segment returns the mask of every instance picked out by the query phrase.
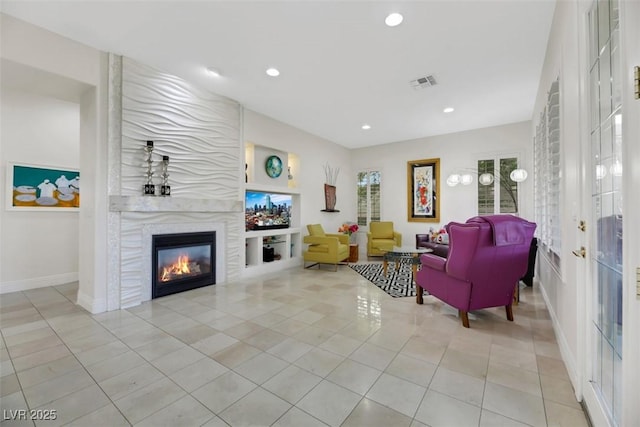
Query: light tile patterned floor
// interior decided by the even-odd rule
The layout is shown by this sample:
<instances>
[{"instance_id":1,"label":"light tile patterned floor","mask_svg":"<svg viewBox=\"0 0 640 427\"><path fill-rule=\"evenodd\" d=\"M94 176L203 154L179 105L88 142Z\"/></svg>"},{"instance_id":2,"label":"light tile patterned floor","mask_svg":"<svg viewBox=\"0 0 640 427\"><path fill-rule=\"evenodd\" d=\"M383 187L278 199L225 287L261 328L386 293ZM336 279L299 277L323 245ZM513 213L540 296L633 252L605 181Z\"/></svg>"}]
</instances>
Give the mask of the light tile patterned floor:
<instances>
[{"instance_id":1,"label":"light tile patterned floor","mask_svg":"<svg viewBox=\"0 0 640 427\"><path fill-rule=\"evenodd\" d=\"M0 329L3 335L0 351L0 389L3 418L9 418L20 409L57 411L55 421L35 421L35 425L111 426L386 426L588 426L585 416L576 400L560 356L549 317L537 287L522 289L520 305L514 308L515 322L506 321L504 307L474 312L469 330L462 327L455 311L429 296L421 307L411 298L391 298L347 267L340 267L338 272L292 269L264 278L212 286L161 298L131 309L92 315L74 304L77 283L0 295ZM3 420L1 425L34 425L32 421Z\"/></svg>"}]
</instances>

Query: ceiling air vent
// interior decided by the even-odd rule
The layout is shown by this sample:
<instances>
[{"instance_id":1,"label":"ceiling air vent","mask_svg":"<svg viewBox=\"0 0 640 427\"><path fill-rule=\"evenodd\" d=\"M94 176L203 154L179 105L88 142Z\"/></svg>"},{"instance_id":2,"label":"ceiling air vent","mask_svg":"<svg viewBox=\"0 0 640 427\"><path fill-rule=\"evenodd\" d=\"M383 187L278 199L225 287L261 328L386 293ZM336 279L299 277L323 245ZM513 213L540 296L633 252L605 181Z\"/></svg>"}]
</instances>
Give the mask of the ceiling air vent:
<instances>
[{"instance_id":1,"label":"ceiling air vent","mask_svg":"<svg viewBox=\"0 0 640 427\"><path fill-rule=\"evenodd\" d=\"M421 77L416 79L409 82L411 87L415 89L420 89L429 87L433 86L437 84L435 77L432 75L426 75L428 76Z\"/></svg>"}]
</instances>

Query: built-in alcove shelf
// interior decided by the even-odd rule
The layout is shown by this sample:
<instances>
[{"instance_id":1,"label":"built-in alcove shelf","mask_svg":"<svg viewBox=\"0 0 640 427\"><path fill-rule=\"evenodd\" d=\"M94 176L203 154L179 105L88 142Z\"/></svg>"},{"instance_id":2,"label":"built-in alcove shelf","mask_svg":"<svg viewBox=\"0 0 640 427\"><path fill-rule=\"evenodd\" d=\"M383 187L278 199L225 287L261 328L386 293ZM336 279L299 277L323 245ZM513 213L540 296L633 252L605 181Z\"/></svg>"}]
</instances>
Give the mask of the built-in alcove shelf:
<instances>
[{"instance_id":1,"label":"built-in alcove shelf","mask_svg":"<svg viewBox=\"0 0 640 427\"><path fill-rule=\"evenodd\" d=\"M295 153L286 152L269 147L259 145L249 142L245 142L245 179L246 187L257 187L265 185L273 188L276 187L281 191L294 192L297 187L297 183L296 178L300 172L300 162L298 157ZM267 159L276 155L282 161L283 165L282 172L277 176L270 176L265 169Z\"/></svg>"},{"instance_id":2,"label":"built-in alcove shelf","mask_svg":"<svg viewBox=\"0 0 640 427\"><path fill-rule=\"evenodd\" d=\"M245 276L257 276L267 273L280 271L285 268L295 267L301 263L301 246L300 248L301 236L300 229L296 227L293 228L253 231L249 231L245 232ZM272 250L274 259L267 259L268 250Z\"/></svg>"},{"instance_id":3,"label":"built-in alcove shelf","mask_svg":"<svg viewBox=\"0 0 640 427\"><path fill-rule=\"evenodd\" d=\"M242 276L249 277L260 277L268 273L273 273L286 269L302 265L302 241L300 225L301 217L301 192L297 185L295 178L301 170L298 155L256 144L246 141L245 146L246 181L244 187L245 191L262 192L272 195L291 195L291 209L290 228L265 230L244 231L245 257L245 268ZM283 161L283 170L279 176L270 176L265 169L265 162L271 156L277 156ZM274 258L270 259L271 250Z\"/></svg>"},{"instance_id":4,"label":"built-in alcove shelf","mask_svg":"<svg viewBox=\"0 0 640 427\"><path fill-rule=\"evenodd\" d=\"M171 196L167 197L157 196L109 196L109 210L112 212L215 212L219 213L226 212L243 213L243 202L238 200L203 199L185 198Z\"/></svg>"}]
</instances>

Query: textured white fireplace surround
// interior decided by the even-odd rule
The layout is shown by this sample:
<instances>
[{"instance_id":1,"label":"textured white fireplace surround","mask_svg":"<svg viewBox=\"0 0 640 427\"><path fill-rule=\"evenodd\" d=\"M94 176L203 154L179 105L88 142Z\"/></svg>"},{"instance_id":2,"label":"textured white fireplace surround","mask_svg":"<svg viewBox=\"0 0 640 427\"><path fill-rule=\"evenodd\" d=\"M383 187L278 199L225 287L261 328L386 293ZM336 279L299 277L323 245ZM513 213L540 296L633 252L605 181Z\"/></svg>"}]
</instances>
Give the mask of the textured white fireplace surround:
<instances>
[{"instance_id":1,"label":"textured white fireplace surround","mask_svg":"<svg viewBox=\"0 0 640 427\"><path fill-rule=\"evenodd\" d=\"M225 259L226 253L225 247L226 237L225 226L221 223L185 223L181 224L146 224L142 226L142 256L141 261L143 268L141 286L141 302L150 300L152 296L152 239L154 235L159 235L177 233L204 232L215 231L215 253L216 283L224 282L226 275L225 267L226 263Z\"/></svg>"},{"instance_id":2,"label":"textured white fireplace surround","mask_svg":"<svg viewBox=\"0 0 640 427\"><path fill-rule=\"evenodd\" d=\"M151 257L152 235L187 232L216 231L216 284L221 284L238 277L237 261L240 257L237 242L239 238L239 230L238 223L241 223L242 213L241 208L233 211L219 212L195 212L186 210L180 211L159 212L152 210L117 210L109 212L115 225L112 230L117 231L111 240L109 272L112 276L109 288L110 303L120 308L132 307L151 299ZM182 201L171 198L177 205L181 205ZM168 199L165 203L171 203Z\"/></svg>"},{"instance_id":3,"label":"textured white fireplace surround","mask_svg":"<svg viewBox=\"0 0 640 427\"><path fill-rule=\"evenodd\" d=\"M216 285L235 280L240 276L244 226L243 203L240 197L244 163L241 159L244 147L241 141L241 110L238 103L197 87L175 76L169 75L129 59L109 54L109 107L108 134L109 154L108 187L109 192L107 282L106 294L88 302L94 312L131 307L151 299L151 235L178 232L216 231ZM169 172L172 197L141 196L141 186L144 182L145 146L147 140L154 140L154 170L162 154L170 157Z\"/></svg>"}]
</instances>

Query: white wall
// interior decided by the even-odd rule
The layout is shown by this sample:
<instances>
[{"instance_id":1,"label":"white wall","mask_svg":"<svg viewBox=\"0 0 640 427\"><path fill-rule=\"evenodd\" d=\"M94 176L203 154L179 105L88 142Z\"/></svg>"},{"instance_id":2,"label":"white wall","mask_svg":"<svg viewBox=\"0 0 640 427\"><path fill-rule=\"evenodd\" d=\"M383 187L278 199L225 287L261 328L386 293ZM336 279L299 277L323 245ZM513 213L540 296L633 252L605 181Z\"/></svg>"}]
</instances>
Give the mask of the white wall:
<instances>
[{"instance_id":1,"label":"white wall","mask_svg":"<svg viewBox=\"0 0 640 427\"><path fill-rule=\"evenodd\" d=\"M97 50L82 44L60 36L54 33L7 15L0 13L0 27L2 31L0 55L17 63L34 68L47 71L89 85L94 85L99 82L102 71L99 60L100 52Z\"/></svg>"},{"instance_id":2,"label":"white wall","mask_svg":"<svg viewBox=\"0 0 640 427\"><path fill-rule=\"evenodd\" d=\"M356 180L351 168L352 152L341 146L245 108L244 113L244 140L254 144L269 147L296 155L299 169L293 169L294 180L301 195L301 216L300 221L303 236L307 234L306 229L306 224L317 223L322 224L326 232L337 232L338 226L347 221L355 221L355 200ZM325 209L324 188L325 178L324 165L328 162L332 168L340 168L336 185L337 191L337 198L336 209L341 211L336 213L320 212Z\"/></svg>"},{"instance_id":3,"label":"white wall","mask_svg":"<svg viewBox=\"0 0 640 427\"><path fill-rule=\"evenodd\" d=\"M0 255L0 263L3 267L0 273L0 293L70 282L76 280L78 275L78 212L60 211L28 211L8 210L0 209L0 221L3 227ZM0 137L0 151L2 155L0 162L0 176L6 177L7 161L72 169L79 169L79 154L80 108L78 104L13 90L3 87L0 115L2 125ZM4 204L7 199L7 185L0 188L0 199Z\"/></svg>"},{"instance_id":4,"label":"white wall","mask_svg":"<svg viewBox=\"0 0 640 427\"><path fill-rule=\"evenodd\" d=\"M393 221L395 226L403 235L403 244L410 245L414 244L415 234L427 232L430 227L436 228L451 221L463 222L470 217L477 215L477 193L476 180L472 185L464 186L448 187L445 182L447 176L451 173L464 169L477 169L477 160L501 154L517 154L523 161L524 168L531 172L531 152L532 140L530 136L531 123L527 121L512 124L388 144L355 150L351 153L353 174L364 168L376 168L382 172L381 183L382 200L381 219ZM407 222L407 162L413 160L440 158L440 223ZM532 220L532 187L531 180L527 180L520 185L520 216Z\"/></svg>"},{"instance_id":5,"label":"white wall","mask_svg":"<svg viewBox=\"0 0 640 427\"><path fill-rule=\"evenodd\" d=\"M45 73L57 83L64 82L63 91L75 92L67 95L77 99L80 105L80 137L79 162L83 185L83 197L79 215L79 241L78 257L79 301L84 307L93 312L101 310L93 304L96 299L106 299L106 250L107 246L106 220L108 206L106 192L107 185L106 176L106 88L107 71L106 54L43 29L0 13L0 52L4 79L5 63L10 62L26 70L36 70L28 76L35 77ZM40 82L39 78L34 78L29 86L38 87ZM3 243L6 227L1 223ZM60 96L61 88L54 88Z\"/></svg>"},{"instance_id":6,"label":"white wall","mask_svg":"<svg viewBox=\"0 0 640 427\"><path fill-rule=\"evenodd\" d=\"M571 254L571 249L579 248L577 222L581 209L581 193L580 180L581 166L580 96L579 50L577 10L576 3L570 2L559 2L556 8L533 115L537 119L544 108L551 83L558 77L560 81L560 134L562 179L561 184L561 228L562 236L561 271L556 270L543 252L539 252L538 263L539 272L538 279L547 302L549 311L555 323L557 339L570 377L576 389L580 389L577 356L580 336L578 329L578 307L584 306L584 294L579 295L577 288L579 269L584 267L584 263ZM531 131L532 136L538 121L533 121Z\"/></svg>"}]
</instances>

